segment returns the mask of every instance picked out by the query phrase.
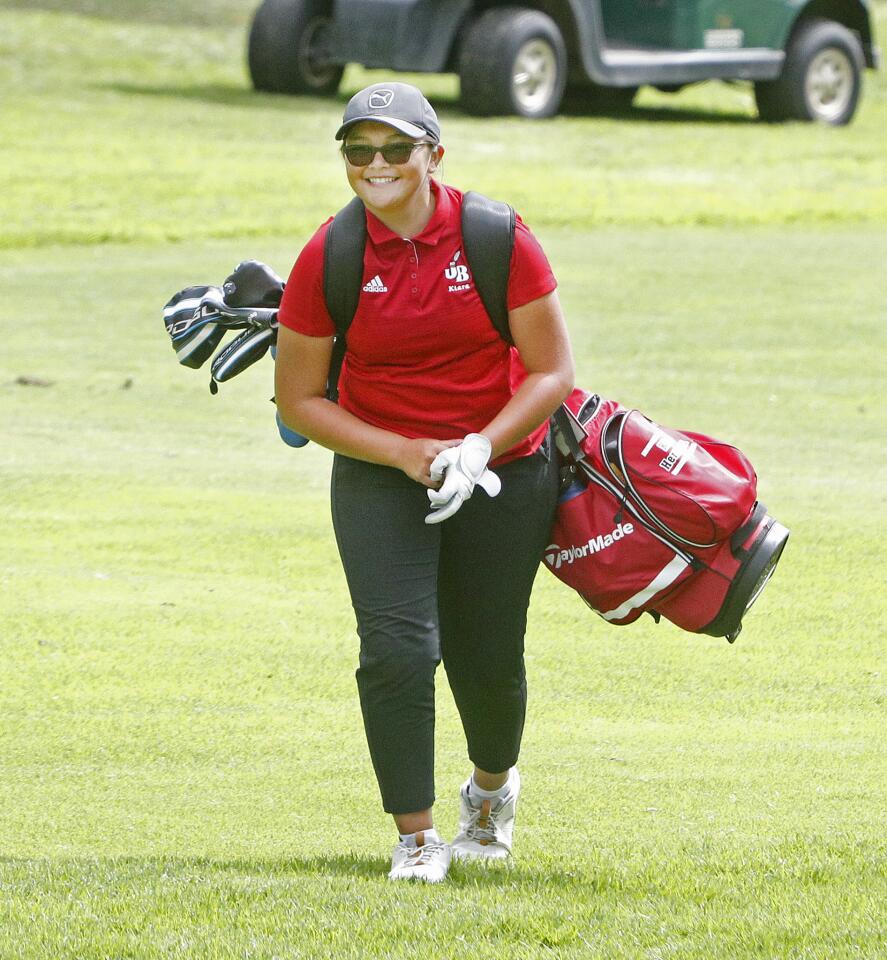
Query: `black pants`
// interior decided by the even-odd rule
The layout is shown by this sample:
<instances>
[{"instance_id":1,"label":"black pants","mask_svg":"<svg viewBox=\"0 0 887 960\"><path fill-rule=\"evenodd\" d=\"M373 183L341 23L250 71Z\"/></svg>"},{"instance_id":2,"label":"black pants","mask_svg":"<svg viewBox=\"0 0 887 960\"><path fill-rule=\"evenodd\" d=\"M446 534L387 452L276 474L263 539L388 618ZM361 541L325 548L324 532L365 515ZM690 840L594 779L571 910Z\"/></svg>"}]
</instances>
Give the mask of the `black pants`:
<instances>
[{"instance_id":1,"label":"black pants","mask_svg":"<svg viewBox=\"0 0 887 960\"><path fill-rule=\"evenodd\" d=\"M516 763L524 724L526 697L523 645L529 599L538 564L547 542L557 496L557 470L552 458L542 451L496 469L502 481L502 492L494 499L478 488L455 515L439 524L427 525L423 521L430 508L426 489L397 470L336 455L331 479L334 528L356 616L361 645L357 681L368 743L386 812L400 814L426 809L434 802L434 675L441 658L463 723L471 762L488 772L502 772Z\"/></svg>"}]
</instances>

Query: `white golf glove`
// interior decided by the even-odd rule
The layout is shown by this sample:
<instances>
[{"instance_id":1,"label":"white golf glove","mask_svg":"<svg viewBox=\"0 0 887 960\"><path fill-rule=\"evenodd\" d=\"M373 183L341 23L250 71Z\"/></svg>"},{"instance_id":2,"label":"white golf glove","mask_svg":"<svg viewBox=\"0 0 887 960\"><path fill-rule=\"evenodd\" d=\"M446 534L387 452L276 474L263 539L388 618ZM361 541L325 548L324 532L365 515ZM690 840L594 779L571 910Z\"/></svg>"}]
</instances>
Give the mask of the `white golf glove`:
<instances>
[{"instance_id":1,"label":"white golf glove","mask_svg":"<svg viewBox=\"0 0 887 960\"><path fill-rule=\"evenodd\" d=\"M496 496L501 491L501 482L498 476L486 467L493 451L488 437L474 433L466 436L458 446L445 449L433 461L430 468L431 479L437 481L443 479L443 483L439 490L428 490L428 496L432 506L431 512L424 518L427 524L441 522L457 512L465 500L471 497L476 485L480 485L490 497Z\"/></svg>"}]
</instances>

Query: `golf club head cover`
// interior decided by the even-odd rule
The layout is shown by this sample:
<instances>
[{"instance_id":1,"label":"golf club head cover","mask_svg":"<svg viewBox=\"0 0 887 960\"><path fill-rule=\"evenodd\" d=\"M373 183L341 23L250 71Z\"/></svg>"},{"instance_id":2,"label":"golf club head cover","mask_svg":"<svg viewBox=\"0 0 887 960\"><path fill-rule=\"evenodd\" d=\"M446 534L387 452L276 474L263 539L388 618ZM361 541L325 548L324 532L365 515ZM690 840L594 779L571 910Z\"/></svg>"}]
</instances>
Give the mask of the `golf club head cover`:
<instances>
[{"instance_id":1,"label":"golf club head cover","mask_svg":"<svg viewBox=\"0 0 887 960\"><path fill-rule=\"evenodd\" d=\"M204 286L190 286L176 293L164 306L163 317L166 329L180 363L194 369L201 367L215 350L228 329L220 323L221 317L218 309L222 302L222 291L220 287Z\"/></svg>"},{"instance_id":2,"label":"golf club head cover","mask_svg":"<svg viewBox=\"0 0 887 960\"><path fill-rule=\"evenodd\" d=\"M262 262L254 260L245 260L236 266L234 270L223 283L224 299L230 307L279 307L285 284L272 268Z\"/></svg>"},{"instance_id":3,"label":"golf club head cover","mask_svg":"<svg viewBox=\"0 0 887 960\"><path fill-rule=\"evenodd\" d=\"M465 501L471 497L476 485L481 487L490 497L495 497L501 491L501 482L498 476L486 467L492 454L492 444L485 435L473 433L466 436L460 444L442 451L431 464L430 473L432 480L444 480L439 490L428 490L428 496L431 503L431 511L425 518L426 525L441 522L456 513Z\"/></svg>"},{"instance_id":4,"label":"golf club head cover","mask_svg":"<svg viewBox=\"0 0 887 960\"><path fill-rule=\"evenodd\" d=\"M212 383L220 383L232 378L263 357L271 345L276 341L277 327L276 323L271 327L244 330L220 350L213 360L211 367Z\"/></svg>"}]
</instances>

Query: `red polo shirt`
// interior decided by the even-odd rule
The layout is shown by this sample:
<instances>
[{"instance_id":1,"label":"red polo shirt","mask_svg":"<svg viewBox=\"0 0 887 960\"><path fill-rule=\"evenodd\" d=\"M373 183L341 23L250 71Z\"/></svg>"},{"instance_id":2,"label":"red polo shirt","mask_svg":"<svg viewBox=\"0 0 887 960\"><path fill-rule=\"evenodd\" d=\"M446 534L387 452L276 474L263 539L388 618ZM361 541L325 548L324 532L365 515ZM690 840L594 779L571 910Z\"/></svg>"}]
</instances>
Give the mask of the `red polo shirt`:
<instances>
[{"instance_id":1,"label":"red polo shirt","mask_svg":"<svg viewBox=\"0 0 887 960\"><path fill-rule=\"evenodd\" d=\"M486 426L509 400L527 375L516 350L501 339L483 307L462 251L460 190L431 182L437 206L424 231L409 240L399 237L368 211L362 292L348 335L340 385L339 405L364 421L409 438L459 439ZM336 333L323 296L323 250L329 220L319 228L298 257L287 282L278 317L280 323L306 336L330 337ZM554 290L557 284L547 258L528 229L518 217L507 291L508 309L518 308ZM534 452L543 440L548 426L544 424L495 462L502 463Z\"/></svg>"}]
</instances>

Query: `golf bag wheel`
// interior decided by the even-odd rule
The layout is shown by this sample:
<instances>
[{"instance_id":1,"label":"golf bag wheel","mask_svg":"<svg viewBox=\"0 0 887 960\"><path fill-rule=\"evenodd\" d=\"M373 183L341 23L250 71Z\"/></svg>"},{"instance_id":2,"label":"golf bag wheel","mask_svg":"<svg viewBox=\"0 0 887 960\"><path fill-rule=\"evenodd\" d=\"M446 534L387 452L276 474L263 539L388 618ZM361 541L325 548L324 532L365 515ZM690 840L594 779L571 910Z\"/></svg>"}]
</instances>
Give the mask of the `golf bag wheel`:
<instances>
[{"instance_id":1,"label":"golf bag wheel","mask_svg":"<svg viewBox=\"0 0 887 960\"><path fill-rule=\"evenodd\" d=\"M773 575L789 537L789 530L778 522L768 517L761 536L736 574L717 617L699 632L714 636L725 636L729 643L733 643L742 629L742 619L759 597Z\"/></svg>"},{"instance_id":2,"label":"golf bag wheel","mask_svg":"<svg viewBox=\"0 0 887 960\"><path fill-rule=\"evenodd\" d=\"M848 124L856 111L861 91L864 58L860 41L854 33L836 22L818 18L812 18L801 23L788 45L783 72L777 80L755 83L755 97L761 119L772 122L788 120L817 121L832 125Z\"/></svg>"},{"instance_id":3,"label":"golf bag wheel","mask_svg":"<svg viewBox=\"0 0 887 960\"><path fill-rule=\"evenodd\" d=\"M556 23L543 12L517 7L502 7L488 10L468 28L460 53L459 68L462 106L467 112L477 115L495 115L516 114L529 118L542 118L554 115L559 107L566 87L567 61L565 45Z\"/></svg>"},{"instance_id":4,"label":"golf bag wheel","mask_svg":"<svg viewBox=\"0 0 887 960\"><path fill-rule=\"evenodd\" d=\"M279 93L296 93L319 94L332 93L337 90L344 70L342 66L328 62L324 50L325 37L329 24L330 4L321 0L264 0L254 16L248 39L248 65L253 84L256 90Z\"/></svg>"},{"instance_id":5,"label":"golf bag wheel","mask_svg":"<svg viewBox=\"0 0 887 960\"><path fill-rule=\"evenodd\" d=\"M789 535L787 529L780 524L774 523L768 536L768 546L773 548L769 551L765 549L760 565L756 566L751 575L752 586L746 598L741 601L744 605L741 617L749 610L760 595L774 573ZM726 639L731 644L735 642L742 630L741 620L732 630L724 635Z\"/></svg>"}]
</instances>

